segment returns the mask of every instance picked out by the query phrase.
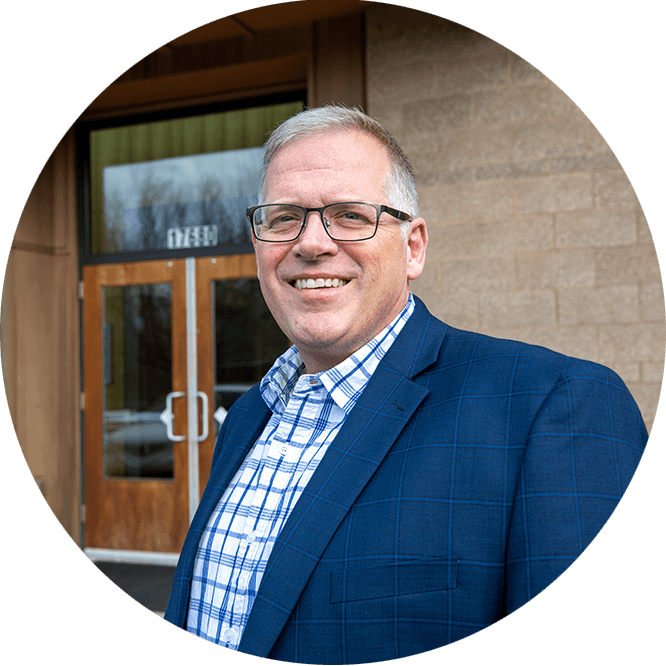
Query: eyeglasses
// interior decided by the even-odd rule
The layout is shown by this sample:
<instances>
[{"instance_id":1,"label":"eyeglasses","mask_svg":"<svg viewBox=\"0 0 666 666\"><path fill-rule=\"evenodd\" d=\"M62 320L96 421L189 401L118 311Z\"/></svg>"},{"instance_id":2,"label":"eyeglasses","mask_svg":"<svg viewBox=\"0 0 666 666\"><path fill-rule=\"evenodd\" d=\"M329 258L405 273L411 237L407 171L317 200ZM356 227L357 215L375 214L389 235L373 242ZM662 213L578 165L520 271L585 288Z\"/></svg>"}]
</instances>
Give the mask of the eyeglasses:
<instances>
[{"instance_id":1,"label":"eyeglasses","mask_svg":"<svg viewBox=\"0 0 666 666\"><path fill-rule=\"evenodd\" d=\"M384 205L359 202L341 202L317 208L309 208L291 204L270 204L251 207L246 210L246 215L251 224L254 235L257 240L267 242L293 242L300 236L307 223L307 218L310 212L318 212L325 230L332 240L346 242L369 240L376 234L380 217L385 212L402 221L411 221L411 217L406 213Z\"/></svg>"}]
</instances>

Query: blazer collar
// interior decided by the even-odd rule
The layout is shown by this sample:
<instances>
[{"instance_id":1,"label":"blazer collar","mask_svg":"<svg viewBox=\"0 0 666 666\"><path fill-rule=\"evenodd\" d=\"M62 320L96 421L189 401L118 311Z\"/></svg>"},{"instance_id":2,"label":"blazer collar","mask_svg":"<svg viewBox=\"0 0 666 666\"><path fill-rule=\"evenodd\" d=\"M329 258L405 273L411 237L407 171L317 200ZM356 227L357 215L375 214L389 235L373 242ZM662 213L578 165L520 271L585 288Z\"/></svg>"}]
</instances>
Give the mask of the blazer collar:
<instances>
[{"instance_id":1,"label":"blazer collar","mask_svg":"<svg viewBox=\"0 0 666 666\"><path fill-rule=\"evenodd\" d=\"M415 377L436 361L441 347L449 328L446 324L431 315L424 304L418 297L414 296L415 304L415 309L412 315L386 355L383 361L410 380Z\"/></svg>"}]
</instances>

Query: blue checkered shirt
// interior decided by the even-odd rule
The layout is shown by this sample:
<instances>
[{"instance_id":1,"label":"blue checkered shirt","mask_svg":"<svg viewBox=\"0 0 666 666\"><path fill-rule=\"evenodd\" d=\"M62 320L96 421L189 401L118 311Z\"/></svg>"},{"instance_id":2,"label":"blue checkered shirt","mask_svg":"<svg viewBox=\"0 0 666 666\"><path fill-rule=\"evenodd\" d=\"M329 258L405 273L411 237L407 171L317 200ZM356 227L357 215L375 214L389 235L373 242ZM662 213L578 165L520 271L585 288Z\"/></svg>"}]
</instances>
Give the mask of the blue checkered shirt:
<instances>
[{"instance_id":1,"label":"blue checkered shirt","mask_svg":"<svg viewBox=\"0 0 666 666\"><path fill-rule=\"evenodd\" d=\"M413 312L414 300L410 294L408 304L397 318L376 337L334 368L315 375L307 374L296 347L291 348L277 360L260 384L261 395L272 411L269 422L227 488L211 517L200 541L193 573L187 623L187 630L215 643L237 650L272 549L283 526L319 463L364 389L377 366Z\"/></svg>"}]
</instances>

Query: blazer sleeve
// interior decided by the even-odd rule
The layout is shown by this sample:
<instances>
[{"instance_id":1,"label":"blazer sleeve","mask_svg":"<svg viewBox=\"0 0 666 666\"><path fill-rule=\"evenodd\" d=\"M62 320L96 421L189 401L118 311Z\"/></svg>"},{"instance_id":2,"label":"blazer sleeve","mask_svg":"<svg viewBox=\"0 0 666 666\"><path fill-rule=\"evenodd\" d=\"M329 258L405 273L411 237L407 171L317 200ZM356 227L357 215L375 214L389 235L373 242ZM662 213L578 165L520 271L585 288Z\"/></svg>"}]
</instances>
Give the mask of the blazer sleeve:
<instances>
[{"instance_id":1,"label":"blazer sleeve","mask_svg":"<svg viewBox=\"0 0 666 666\"><path fill-rule=\"evenodd\" d=\"M533 422L527 443L517 486L507 551L506 586L506 612L510 613L534 597L558 577L586 548L608 519L627 487L638 464L647 440L647 432L636 403L620 378L609 369L590 362L568 359L563 374L543 402Z\"/></svg>"}]
</instances>

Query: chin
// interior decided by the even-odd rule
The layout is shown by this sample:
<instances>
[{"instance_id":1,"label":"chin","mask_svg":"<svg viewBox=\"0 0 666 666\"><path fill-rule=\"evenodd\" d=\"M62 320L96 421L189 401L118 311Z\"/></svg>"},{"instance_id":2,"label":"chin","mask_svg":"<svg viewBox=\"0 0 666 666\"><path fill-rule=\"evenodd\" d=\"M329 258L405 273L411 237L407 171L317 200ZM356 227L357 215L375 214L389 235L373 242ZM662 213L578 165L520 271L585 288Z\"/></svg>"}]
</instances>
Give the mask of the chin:
<instances>
[{"instance_id":1,"label":"chin","mask_svg":"<svg viewBox=\"0 0 666 666\"><path fill-rule=\"evenodd\" d=\"M296 340L296 346L302 345L305 348L316 350L331 348L339 342L340 336L334 334L329 330L319 334L313 332L307 333L303 333L296 337L292 338Z\"/></svg>"},{"instance_id":2,"label":"chin","mask_svg":"<svg viewBox=\"0 0 666 666\"><path fill-rule=\"evenodd\" d=\"M328 352L335 352L336 357L339 355L336 350L346 347L344 340L345 335L345 331L341 330L336 330L332 325L327 327L321 327L306 329L301 328L293 331L290 339L295 343L297 347L314 352L323 352L326 356Z\"/></svg>"}]
</instances>

